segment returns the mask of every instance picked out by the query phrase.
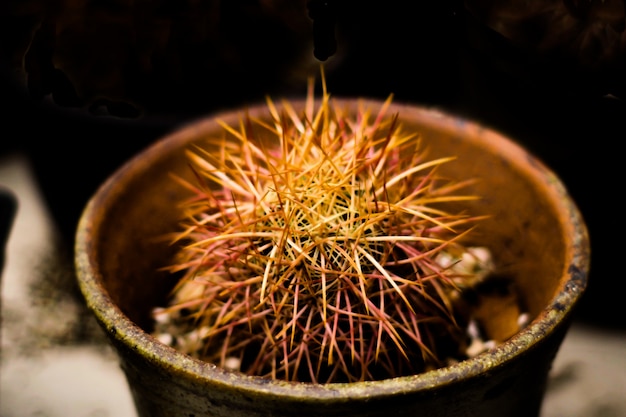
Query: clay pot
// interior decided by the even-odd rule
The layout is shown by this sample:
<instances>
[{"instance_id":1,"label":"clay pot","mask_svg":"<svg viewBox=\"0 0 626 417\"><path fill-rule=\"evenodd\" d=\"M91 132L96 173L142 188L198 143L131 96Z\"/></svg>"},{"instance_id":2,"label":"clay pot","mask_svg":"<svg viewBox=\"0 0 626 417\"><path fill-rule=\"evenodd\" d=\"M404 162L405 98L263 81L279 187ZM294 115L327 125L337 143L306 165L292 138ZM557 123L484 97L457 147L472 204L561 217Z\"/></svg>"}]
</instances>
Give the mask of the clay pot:
<instances>
[{"instance_id":1,"label":"clay pot","mask_svg":"<svg viewBox=\"0 0 626 417\"><path fill-rule=\"evenodd\" d=\"M76 236L76 267L80 287L87 303L117 352L141 417L178 416L326 416L431 416L529 417L538 416L550 367L570 324L572 313L586 287L589 264L589 242L586 227L577 207L553 172L512 140L475 123L429 109L395 103L389 114L397 112L403 126L421 131L433 157L458 155L456 162L440 167L453 177L478 177L474 192L483 196L471 210L494 215L481 226L480 242L490 248L497 263L507 270L531 319L530 324L492 350L457 364L417 375L371 382L321 385L275 381L230 372L184 355L152 338L151 309L162 304L173 280L159 270L176 249L156 238L176 229L179 218L177 203L187 195L169 176L173 172L185 176L190 174L183 150L204 136L223 131L213 116L190 124L145 149L111 176L90 200L81 217ZM230 112L216 115L230 125L236 125L241 112ZM264 105L247 109L252 116L264 117L268 114ZM358 102L341 98L341 104L354 111ZM364 100L365 104L377 110L381 102ZM294 106L301 109L304 103L295 101Z\"/></svg>"}]
</instances>

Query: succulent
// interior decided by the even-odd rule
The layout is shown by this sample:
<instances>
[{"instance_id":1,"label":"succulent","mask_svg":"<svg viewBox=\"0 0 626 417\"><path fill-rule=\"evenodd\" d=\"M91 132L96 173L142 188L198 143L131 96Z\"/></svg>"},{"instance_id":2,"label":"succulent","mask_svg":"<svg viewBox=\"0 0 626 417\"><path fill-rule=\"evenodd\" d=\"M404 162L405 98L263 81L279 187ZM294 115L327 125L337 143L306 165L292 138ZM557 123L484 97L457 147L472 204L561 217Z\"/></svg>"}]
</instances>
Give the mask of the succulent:
<instances>
[{"instance_id":1,"label":"succulent","mask_svg":"<svg viewBox=\"0 0 626 417\"><path fill-rule=\"evenodd\" d=\"M223 124L223 134L205 138L203 144L187 150L194 181L175 177L193 196L183 204L184 220L173 239L179 247L176 259L166 269L178 279L167 305L154 310L157 337L183 352L231 370L274 379L322 383L376 380L421 372L446 365L449 360L462 359L468 343L467 327L470 319L462 307L462 292L490 273L489 256L464 244L483 217L445 209L479 197L462 193L472 179L460 182L442 175L438 167L455 161L455 156L430 159L419 132L404 129L397 115L388 115L392 95L376 110L363 104L355 116L333 102L323 81L321 99L315 99L315 82L310 81L305 108L298 112L288 100L278 106L268 97L268 120L242 114L239 126Z\"/></svg>"}]
</instances>

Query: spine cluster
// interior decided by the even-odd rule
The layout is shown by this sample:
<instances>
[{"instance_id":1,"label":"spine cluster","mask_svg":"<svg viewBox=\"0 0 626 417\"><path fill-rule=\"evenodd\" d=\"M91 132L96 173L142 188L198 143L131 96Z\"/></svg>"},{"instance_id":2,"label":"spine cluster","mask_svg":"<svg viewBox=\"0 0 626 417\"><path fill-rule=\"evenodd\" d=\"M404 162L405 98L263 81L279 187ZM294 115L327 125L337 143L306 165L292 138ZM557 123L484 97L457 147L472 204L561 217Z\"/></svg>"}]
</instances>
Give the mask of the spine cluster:
<instances>
[{"instance_id":1,"label":"spine cluster","mask_svg":"<svg viewBox=\"0 0 626 417\"><path fill-rule=\"evenodd\" d=\"M391 97L379 109L361 108L355 115L334 104L325 90L320 101L315 101L311 84L305 109L298 113L288 101L278 106L268 99L268 120L252 119L243 114L239 126L224 125L223 135L206 138L206 145L187 152L197 181L178 180L194 194L184 205L186 221L174 241L180 248L176 261L168 268L179 280L166 307L154 310L160 338L186 353L230 369L275 379L312 382L345 382L371 380L413 374L443 365L447 357L456 357L467 336L454 305L463 282L474 282L485 270L462 274L454 265L468 253L461 240L481 218L445 211L447 203L475 199L460 192L466 184L441 177L437 167L454 161L454 157L429 160L418 133L404 130L396 115L387 115Z\"/></svg>"}]
</instances>

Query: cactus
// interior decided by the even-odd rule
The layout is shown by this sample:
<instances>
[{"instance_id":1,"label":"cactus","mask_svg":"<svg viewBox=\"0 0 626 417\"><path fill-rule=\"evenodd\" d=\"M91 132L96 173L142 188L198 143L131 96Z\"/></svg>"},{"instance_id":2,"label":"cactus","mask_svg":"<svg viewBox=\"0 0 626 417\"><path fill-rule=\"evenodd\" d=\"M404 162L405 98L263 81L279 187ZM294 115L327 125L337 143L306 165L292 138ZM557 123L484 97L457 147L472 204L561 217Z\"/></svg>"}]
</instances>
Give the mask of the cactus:
<instances>
[{"instance_id":1,"label":"cactus","mask_svg":"<svg viewBox=\"0 0 626 417\"><path fill-rule=\"evenodd\" d=\"M305 108L300 113L286 100L279 106L267 98L268 120L242 115L239 126L222 124L224 135L206 138L205 145L187 150L194 180L176 179L193 194L183 205L185 220L172 240L180 247L175 261L165 268L178 279L167 305L154 310L157 337L183 352L231 370L274 379L320 383L366 381L419 373L463 358L469 342L466 328L470 320L460 303L464 289L479 283L490 271L488 256L478 259L465 243L484 216L446 211L446 207L479 197L462 193L471 180L458 182L442 175L438 167L454 162L455 156L431 159L418 131L405 131L397 116L387 114L393 95L377 110L362 106L355 116L333 103L324 83L321 100L314 100L314 81L310 81Z\"/></svg>"}]
</instances>

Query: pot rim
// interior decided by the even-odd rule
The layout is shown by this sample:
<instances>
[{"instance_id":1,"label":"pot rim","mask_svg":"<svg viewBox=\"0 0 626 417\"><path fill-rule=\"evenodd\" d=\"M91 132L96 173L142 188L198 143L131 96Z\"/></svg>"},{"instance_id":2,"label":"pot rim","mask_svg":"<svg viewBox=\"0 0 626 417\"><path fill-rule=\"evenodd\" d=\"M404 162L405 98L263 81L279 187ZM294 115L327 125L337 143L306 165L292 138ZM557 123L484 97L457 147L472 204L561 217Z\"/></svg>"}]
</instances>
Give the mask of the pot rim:
<instances>
[{"instance_id":1,"label":"pot rim","mask_svg":"<svg viewBox=\"0 0 626 417\"><path fill-rule=\"evenodd\" d=\"M567 260L556 295L529 325L508 340L486 352L452 365L418 374L373 381L345 383L325 383L291 382L246 375L242 373L224 370L215 365L196 359L160 342L129 319L112 300L102 285L102 279L91 241L98 232L93 220L97 211L102 210L111 192L111 185L121 177L132 176L134 161L141 157L151 159L175 144L174 138L217 127L217 120L229 120L241 116L241 109L224 110L190 122L163 137L127 162L105 181L87 203L78 224L75 243L75 263L79 285L88 307L96 317L100 325L118 342L135 351L154 364L169 372L188 374L200 384L230 386L249 393L314 400L338 400L379 397L406 392L426 391L457 382L460 374L465 379L473 378L527 352L566 321L586 288L589 265L589 237L582 215L561 181L548 167L511 139L474 121L432 108L410 103L392 102L389 111L400 112L404 118L417 116L452 132L461 127L475 129L488 147L506 145L499 152L504 155L522 153L528 163L523 169L548 191L553 205L571 221L563 226L570 239L565 252ZM367 106L381 107L383 100L366 98L334 97L332 101L342 106L357 102ZM263 114L268 107L261 103L245 107L249 115ZM288 101L295 108L301 108L305 102L303 98Z\"/></svg>"}]
</instances>

